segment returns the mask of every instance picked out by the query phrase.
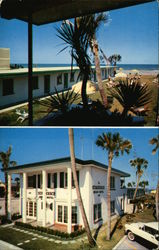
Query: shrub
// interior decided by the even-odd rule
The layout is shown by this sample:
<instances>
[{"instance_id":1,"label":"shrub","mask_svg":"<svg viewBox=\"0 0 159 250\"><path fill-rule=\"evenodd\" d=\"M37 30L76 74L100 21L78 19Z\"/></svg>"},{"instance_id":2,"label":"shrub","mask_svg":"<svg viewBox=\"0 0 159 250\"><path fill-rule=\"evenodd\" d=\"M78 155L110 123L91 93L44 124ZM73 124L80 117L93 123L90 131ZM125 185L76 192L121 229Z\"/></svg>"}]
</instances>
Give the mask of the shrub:
<instances>
[{"instance_id":1,"label":"shrub","mask_svg":"<svg viewBox=\"0 0 159 250\"><path fill-rule=\"evenodd\" d=\"M68 232L63 232L56 230L55 230L48 228L37 226L38 227L33 226L30 224L17 221L16 220L15 225L18 226L25 228L32 229L45 233L56 236L60 236L59 237L67 239L76 237L84 233L85 231L84 229L77 231L73 232L70 234L66 233Z\"/></svg>"},{"instance_id":2,"label":"shrub","mask_svg":"<svg viewBox=\"0 0 159 250\"><path fill-rule=\"evenodd\" d=\"M16 220L22 218L22 216L17 213L14 213L12 216L12 220Z\"/></svg>"},{"instance_id":3,"label":"shrub","mask_svg":"<svg viewBox=\"0 0 159 250\"><path fill-rule=\"evenodd\" d=\"M0 224L8 224L12 223L12 221L8 219L6 215L2 215L1 217L0 215Z\"/></svg>"}]
</instances>

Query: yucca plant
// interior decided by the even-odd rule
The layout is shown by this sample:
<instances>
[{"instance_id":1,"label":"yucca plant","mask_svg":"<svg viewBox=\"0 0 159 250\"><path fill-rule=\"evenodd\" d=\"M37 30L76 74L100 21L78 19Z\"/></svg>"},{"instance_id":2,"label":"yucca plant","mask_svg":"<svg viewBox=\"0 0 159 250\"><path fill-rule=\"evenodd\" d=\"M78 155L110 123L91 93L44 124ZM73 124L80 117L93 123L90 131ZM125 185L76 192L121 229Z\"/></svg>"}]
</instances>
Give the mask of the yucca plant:
<instances>
[{"instance_id":1,"label":"yucca plant","mask_svg":"<svg viewBox=\"0 0 159 250\"><path fill-rule=\"evenodd\" d=\"M123 109L122 116L125 118L130 110L133 109L145 106L151 102L151 98L152 94L150 90L149 89L147 84L143 85L140 85L142 84L138 82L134 82L131 84L129 83L127 78L126 82L120 81L118 85L113 88L109 90L111 94L114 98L118 100L118 102L122 105Z\"/></svg>"},{"instance_id":2,"label":"yucca plant","mask_svg":"<svg viewBox=\"0 0 159 250\"><path fill-rule=\"evenodd\" d=\"M68 20L64 21L63 22L60 28L57 28L57 35L66 45L60 52L68 48L70 49L70 53L72 58L72 66L74 60L80 69L80 73L79 75L82 79L82 85L81 94L84 107L88 108L88 103L86 91L87 81L89 80L91 73L91 63L90 58L88 54L89 42L89 36L87 32L86 33L86 29L88 22L88 18L87 16L78 18L80 17L74 19L74 24Z\"/></svg>"},{"instance_id":3,"label":"yucca plant","mask_svg":"<svg viewBox=\"0 0 159 250\"><path fill-rule=\"evenodd\" d=\"M48 108L47 112L49 113L47 114L53 113L51 112L59 111L64 114L68 111L69 111L70 105L72 104L80 98L80 95L72 90L64 91L66 92L59 93L55 87L55 94L53 95L50 94L50 98L45 99L40 101L37 100L36 102L40 103L39 104Z\"/></svg>"}]
</instances>

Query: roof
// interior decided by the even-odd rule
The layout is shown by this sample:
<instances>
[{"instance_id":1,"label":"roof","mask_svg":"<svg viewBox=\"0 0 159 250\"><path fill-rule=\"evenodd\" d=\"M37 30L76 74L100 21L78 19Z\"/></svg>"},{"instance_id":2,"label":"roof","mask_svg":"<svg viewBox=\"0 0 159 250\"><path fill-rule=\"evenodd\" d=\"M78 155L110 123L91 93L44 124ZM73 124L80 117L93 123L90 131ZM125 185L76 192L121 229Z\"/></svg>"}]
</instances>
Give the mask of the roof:
<instances>
[{"instance_id":1,"label":"roof","mask_svg":"<svg viewBox=\"0 0 159 250\"><path fill-rule=\"evenodd\" d=\"M10 69L6 70L4 69L0 69L0 77L6 78L5 77L23 76L28 76L28 68L20 68L18 69ZM48 74L54 72L67 72L71 71L71 67L70 67L64 66L66 67L47 67L33 68L33 74L44 74L42 73ZM101 70L103 68L111 68L115 66L111 66L105 65L107 66L101 66ZM79 67L75 66L73 67L73 71L78 71L79 69ZM92 68L95 68L93 65Z\"/></svg>"},{"instance_id":2,"label":"roof","mask_svg":"<svg viewBox=\"0 0 159 250\"><path fill-rule=\"evenodd\" d=\"M32 23L38 25L44 24L57 21L75 17L99 12L112 10L120 8L127 7L134 5L148 2L152 2L154 0L95 0L57 0L59 1L53 0L2 0L0 11L1 17L8 19L12 19L16 18L24 21L28 21L30 13L32 14Z\"/></svg>"},{"instance_id":3,"label":"roof","mask_svg":"<svg viewBox=\"0 0 159 250\"><path fill-rule=\"evenodd\" d=\"M159 223L157 222L147 222L149 223L144 223L145 225L152 228L156 230L159 230Z\"/></svg>"},{"instance_id":4,"label":"roof","mask_svg":"<svg viewBox=\"0 0 159 250\"><path fill-rule=\"evenodd\" d=\"M50 165L54 165L60 163L69 163L71 161L70 157L65 157L67 158L62 158L51 160L46 161L38 162L27 164L17 166L13 167L9 167L7 171L10 172L16 170L28 169L33 167L37 168L41 166ZM99 162L92 160L83 160L76 158L76 164L79 164L83 166L91 165L102 168L102 169L107 170L108 168L109 167ZM127 173L114 168L112 168L112 172L113 172L120 175L122 177L130 177L130 174Z\"/></svg>"}]
</instances>

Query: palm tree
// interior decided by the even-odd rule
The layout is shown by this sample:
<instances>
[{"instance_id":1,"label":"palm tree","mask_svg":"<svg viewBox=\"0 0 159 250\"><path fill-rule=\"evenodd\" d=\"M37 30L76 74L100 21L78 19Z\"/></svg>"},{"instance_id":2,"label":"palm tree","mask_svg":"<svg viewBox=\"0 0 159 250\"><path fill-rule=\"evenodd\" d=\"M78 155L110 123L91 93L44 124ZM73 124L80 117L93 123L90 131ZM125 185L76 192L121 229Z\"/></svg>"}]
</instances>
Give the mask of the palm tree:
<instances>
[{"instance_id":1,"label":"palm tree","mask_svg":"<svg viewBox=\"0 0 159 250\"><path fill-rule=\"evenodd\" d=\"M91 63L90 58L88 55L89 42L89 38L85 28L87 26L88 22L88 18L86 15L85 17L75 18L74 20L74 24L67 20L63 22L61 27L56 29L58 33L57 35L59 38L63 40L66 45L61 51L62 51L68 48L70 49L70 51L72 59L72 66L73 64L73 60L75 60L76 64L79 66L80 70L80 75L82 79L82 87L81 92L83 104L86 109L88 107L88 103L86 91L86 85L91 73Z\"/></svg>"},{"instance_id":2,"label":"palm tree","mask_svg":"<svg viewBox=\"0 0 159 250\"><path fill-rule=\"evenodd\" d=\"M149 184L149 182L144 180L143 181L139 183L139 186L143 188L144 190L145 193L146 186L150 185Z\"/></svg>"},{"instance_id":3,"label":"palm tree","mask_svg":"<svg viewBox=\"0 0 159 250\"><path fill-rule=\"evenodd\" d=\"M107 225L107 240L110 240L111 224L111 217L110 204L111 200L110 183L111 171L112 165L112 161L114 157L118 157L120 154L123 155L125 151L128 155L132 146L132 145L130 141L128 140L123 140L119 133L115 133L113 134L109 132L108 133L104 133L101 135L99 135L96 141L96 145L100 147L108 152L108 162L107 181L107 214L108 218Z\"/></svg>"},{"instance_id":4,"label":"palm tree","mask_svg":"<svg viewBox=\"0 0 159 250\"><path fill-rule=\"evenodd\" d=\"M152 138L149 142L151 145L155 145L155 147L152 151L152 154L154 154L158 151L159 147L159 135L156 135L158 136ZM159 219L159 179L158 182L156 189L156 216L158 222Z\"/></svg>"},{"instance_id":5,"label":"palm tree","mask_svg":"<svg viewBox=\"0 0 159 250\"><path fill-rule=\"evenodd\" d=\"M9 146L9 150L8 148L7 152L2 152L1 150L0 155L0 162L2 163L2 167L4 171L5 179L5 214L7 217L8 213L8 175L7 171L8 167L12 166L10 165L15 166L16 164L16 162L14 161L10 161L11 151L12 153L12 148L13 147Z\"/></svg>"},{"instance_id":6,"label":"palm tree","mask_svg":"<svg viewBox=\"0 0 159 250\"><path fill-rule=\"evenodd\" d=\"M155 145L155 148L152 150L152 154L155 154L159 148L159 135L157 135L157 136L152 138L149 142L151 145Z\"/></svg>"},{"instance_id":7,"label":"palm tree","mask_svg":"<svg viewBox=\"0 0 159 250\"><path fill-rule=\"evenodd\" d=\"M96 38L96 34L98 30L102 23L106 23L109 19L108 15L103 13L98 13L100 14L93 14L89 16L90 18L88 22L88 25L86 29L88 34L89 34L90 40L90 46L93 52L94 56L95 63L96 75L98 83L99 90L104 107L107 107L108 103L106 94L105 94L102 82L101 72L99 54L99 48L98 43Z\"/></svg>"},{"instance_id":8,"label":"palm tree","mask_svg":"<svg viewBox=\"0 0 159 250\"><path fill-rule=\"evenodd\" d=\"M132 187L132 183L130 181L128 184L127 182L127 187Z\"/></svg>"},{"instance_id":9,"label":"palm tree","mask_svg":"<svg viewBox=\"0 0 159 250\"><path fill-rule=\"evenodd\" d=\"M148 161L143 158L138 158L140 157L133 159L135 160L130 160L130 165L136 169L137 182L135 191L133 196L133 200L137 199L136 198L136 196L140 180L143 174L145 169L147 169L148 165ZM133 211L134 214L135 209L135 205Z\"/></svg>"},{"instance_id":10,"label":"palm tree","mask_svg":"<svg viewBox=\"0 0 159 250\"><path fill-rule=\"evenodd\" d=\"M118 102L122 105L123 109L122 115L125 119L129 111L132 110L136 108L142 107L145 105L149 104L151 101L152 94L150 90L149 89L148 85L143 85L143 86L138 82L131 84L128 83L128 79L127 78L126 82L120 82L119 85L111 89L110 88L110 92L114 98L116 98Z\"/></svg>"},{"instance_id":11,"label":"palm tree","mask_svg":"<svg viewBox=\"0 0 159 250\"><path fill-rule=\"evenodd\" d=\"M74 137L73 128L69 128L69 139L70 149L71 161L73 176L74 181L77 195L77 197L83 220L84 225L87 235L90 246L92 247L96 245L96 243L92 236L90 228L88 222L84 207L80 191L78 183L77 175L76 170L75 156L74 147Z\"/></svg>"},{"instance_id":12,"label":"palm tree","mask_svg":"<svg viewBox=\"0 0 159 250\"><path fill-rule=\"evenodd\" d=\"M122 58L121 55L117 54L112 54L114 55L111 55L108 59L113 66L115 67L114 70L114 77L116 73L116 66L117 62L120 62Z\"/></svg>"}]
</instances>

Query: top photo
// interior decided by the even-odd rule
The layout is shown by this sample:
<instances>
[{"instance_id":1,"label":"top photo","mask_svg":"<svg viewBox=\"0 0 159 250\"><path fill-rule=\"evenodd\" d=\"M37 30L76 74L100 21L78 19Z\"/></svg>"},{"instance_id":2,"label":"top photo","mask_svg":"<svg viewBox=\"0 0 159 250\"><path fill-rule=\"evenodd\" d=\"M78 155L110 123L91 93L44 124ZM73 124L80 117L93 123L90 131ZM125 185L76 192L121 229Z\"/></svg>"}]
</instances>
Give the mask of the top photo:
<instances>
[{"instance_id":1,"label":"top photo","mask_svg":"<svg viewBox=\"0 0 159 250\"><path fill-rule=\"evenodd\" d=\"M0 120L0 126L47 126L58 127L64 126L75 127L82 126L100 127L104 126L141 127L152 127L159 126L159 93L158 38L159 1L145 0L52 0L0 0Z\"/></svg>"}]
</instances>

